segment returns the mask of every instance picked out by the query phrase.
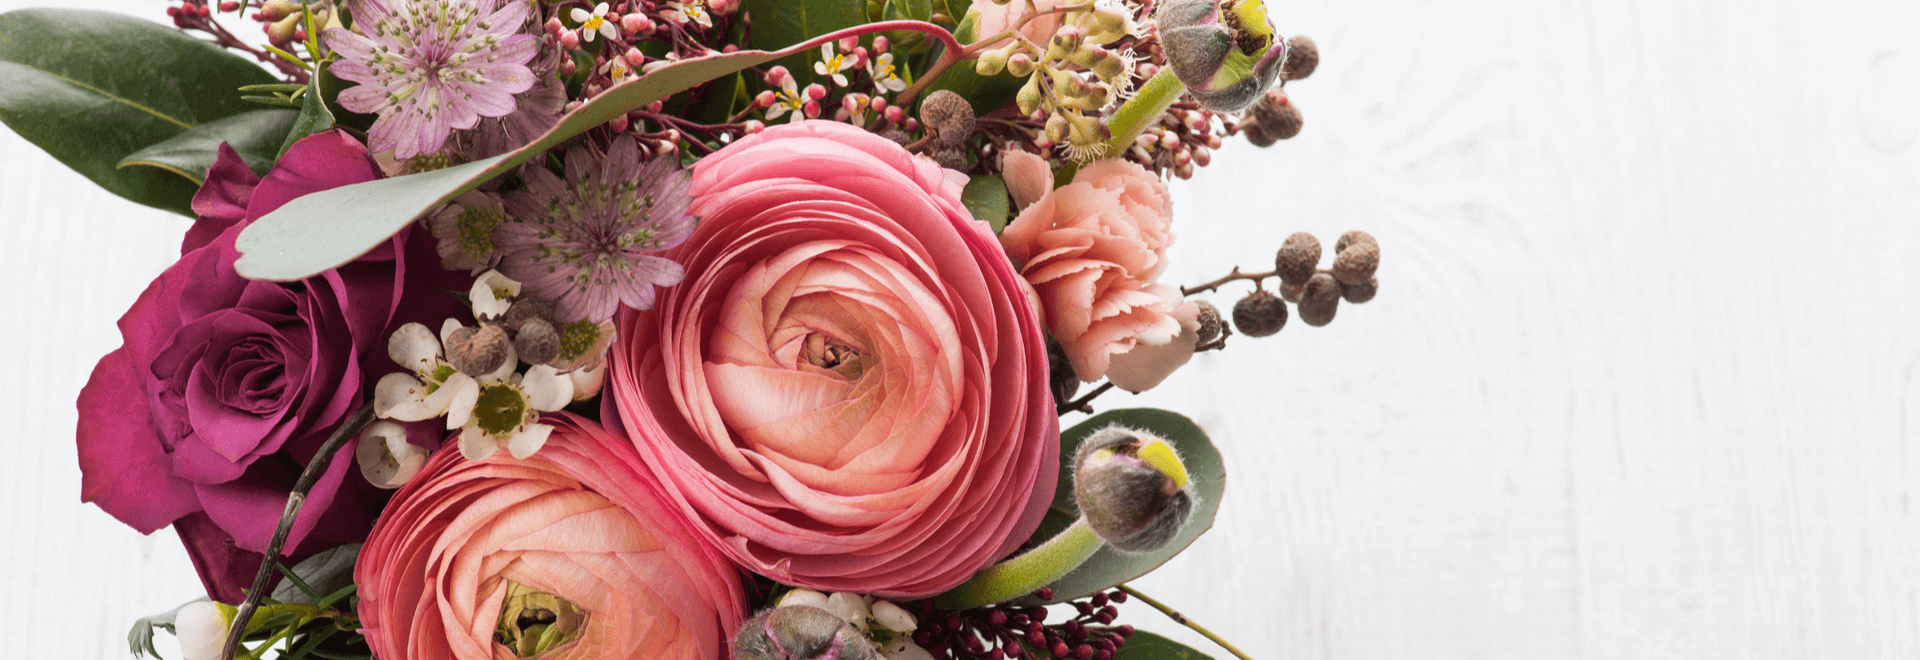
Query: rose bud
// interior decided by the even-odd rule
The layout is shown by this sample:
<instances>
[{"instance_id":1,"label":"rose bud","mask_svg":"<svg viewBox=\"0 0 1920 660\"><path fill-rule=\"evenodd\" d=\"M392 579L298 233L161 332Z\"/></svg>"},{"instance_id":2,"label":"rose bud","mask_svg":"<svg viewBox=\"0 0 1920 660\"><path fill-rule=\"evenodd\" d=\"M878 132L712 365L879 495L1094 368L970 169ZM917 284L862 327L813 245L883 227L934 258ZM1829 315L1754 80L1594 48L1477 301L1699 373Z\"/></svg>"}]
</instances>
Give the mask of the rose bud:
<instances>
[{"instance_id":1,"label":"rose bud","mask_svg":"<svg viewBox=\"0 0 1920 660\"><path fill-rule=\"evenodd\" d=\"M1192 511L1194 498L1184 466L1168 441L1143 432L1116 425L1096 432L1084 441L1075 456L1075 498L1085 520L1102 539L1116 549L1134 553L1150 552L1164 546L1182 529Z\"/></svg>"},{"instance_id":2,"label":"rose bud","mask_svg":"<svg viewBox=\"0 0 1920 660\"><path fill-rule=\"evenodd\" d=\"M861 630L832 613L809 605L792 605L759 612L743 624L734 639L735 659L743 660L873 660L878 654Z\"/></svg>"},{"instance_id":3,"label":"rose bud","mask_svg":"<svg viewBox=\"0 0 1920 660\"><path fill-rule=\"evenodd\" d=\"M1171 0L1160 6L1156 14L1161 39L1169 64L1197 101L1215 112L1238 112L1250 105L1278 80L1286 58L1286 46L1276 35L1266 16L1263 0Z\"/></svg>"}]
</instances>

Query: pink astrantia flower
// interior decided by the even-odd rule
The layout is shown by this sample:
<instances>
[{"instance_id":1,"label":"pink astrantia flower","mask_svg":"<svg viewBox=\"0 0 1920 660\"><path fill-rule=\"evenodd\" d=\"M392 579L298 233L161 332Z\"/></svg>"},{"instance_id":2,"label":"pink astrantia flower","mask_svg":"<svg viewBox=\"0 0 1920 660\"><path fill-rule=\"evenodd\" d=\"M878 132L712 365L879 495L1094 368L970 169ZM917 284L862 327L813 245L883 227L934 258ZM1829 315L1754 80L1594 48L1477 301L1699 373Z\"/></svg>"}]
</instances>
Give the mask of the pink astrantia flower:
<instances>
[{"instance_id":1,"label":"pink astrantia flower","mask_svg":"<svg viewBox=\"0 0 1920 660\"><path fill-rule=\"evenodd\" d=\"M694 217L688 213L690 173L677 167L674 158L663 157L641 164L636 143L628 136L615 141L603 159L584 147L571 148L565 158L566 180L539 166L522 171L529 190L510 193L505 206L512 219L496 228L492 239L502 255L499 270L521 283L532 297L556 302L555 315L563 322L586 320L596 323L610 319L621 304L640 310L652 307L656 287L677 284L685 274L679 264L654 254L681 243L694 227Z\"/></svg>"},{"instance_id":2,"label":"pink astrantia flower","mask_svg":"<svg viewBox=\"0 0 1920 660\"><path fill-rule=\"evenodd\" d=\"M497 3L493 0L367 0L353 4L357 32L335 27L325 31L326 44L344 57L329 69L338 77L361 84L339 93L339 104L353 111L380 115L368 131L373 151L392 151L399 160L439 151L454 129L472 129L482 117L500 117L515 112L514 96L532 87L535 79L527 64L539 48L533 35L517 34L531 6L523 2Z\"/></svg>"}]
</instances>

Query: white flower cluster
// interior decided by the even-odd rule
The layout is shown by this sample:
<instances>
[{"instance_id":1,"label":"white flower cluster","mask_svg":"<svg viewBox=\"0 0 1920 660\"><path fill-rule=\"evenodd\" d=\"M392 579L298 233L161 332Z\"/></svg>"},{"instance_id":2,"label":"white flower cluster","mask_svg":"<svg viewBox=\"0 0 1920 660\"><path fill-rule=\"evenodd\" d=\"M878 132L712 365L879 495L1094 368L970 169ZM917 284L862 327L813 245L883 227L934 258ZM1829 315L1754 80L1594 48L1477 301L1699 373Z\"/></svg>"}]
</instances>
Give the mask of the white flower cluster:
<instances>
[{"instance_id":1,"label":"white flower cluster","mask_svg":"<svg viewBox=\"0 0 1920 660\"><path fill-rule=\"evenodd\" d=\"M866 634L876 650L888 660L933 660L932 655L912 641L912 634L917 628L917 618L895 603L849 592L825 593L805 588L797 588L781 597L774 607L808 606L824 610L853 625Z\"/></svg>"}]
</instances>

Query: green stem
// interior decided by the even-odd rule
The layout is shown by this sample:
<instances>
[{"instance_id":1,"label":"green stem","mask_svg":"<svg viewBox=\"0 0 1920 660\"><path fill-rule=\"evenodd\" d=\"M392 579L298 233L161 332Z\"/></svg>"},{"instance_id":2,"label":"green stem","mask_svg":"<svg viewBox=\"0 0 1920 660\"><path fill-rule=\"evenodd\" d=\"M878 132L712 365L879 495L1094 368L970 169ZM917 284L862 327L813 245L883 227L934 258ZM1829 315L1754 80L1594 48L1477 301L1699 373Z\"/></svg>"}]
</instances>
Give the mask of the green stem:
<instances>
[{"instance_id":1,"label":"green stem","mask_svg":"<svg viewBox=\"0 0 1920 660\"><path fill-rule=\"evenodd\" d=\"M1062 577L1082 564L1105 544L1082 518L1047 542L1024 553L982 570L966 583L937 597L934 604L943 609L963 609L1006 601L1033 592Z\"/></svg>"},{"instance_id":2,"label":"green stem","mask_svg":"<svg viewBox=\"0 0 1920 660\"><path fill-rule=\"evenodd\" d=\"M1253 660L1250 656L1199 624L1191 620L1172 608L1146 595L1126 584L1117 585L1118 589L1158 610L1175 621L1192 629L1242 660Z\"/></svg>"},{"instance_id":3,"label":"green stem","mask_svg":"<svg viewBox=\"0 0 1920 660\"><path fill-rule=\"evenodd\" d=\"M1159 120L1168 108L1181 97L1187 89L1170 67L1163 67L1141 87L1137 94L1114 112L1106 124L1112 136L1098 158L1120 157L1145 130ZM1058 186L1071 182L1078 168L1078 163L1068 162L1057 172L1055 180Z\"/></svg>"}]
</instances>

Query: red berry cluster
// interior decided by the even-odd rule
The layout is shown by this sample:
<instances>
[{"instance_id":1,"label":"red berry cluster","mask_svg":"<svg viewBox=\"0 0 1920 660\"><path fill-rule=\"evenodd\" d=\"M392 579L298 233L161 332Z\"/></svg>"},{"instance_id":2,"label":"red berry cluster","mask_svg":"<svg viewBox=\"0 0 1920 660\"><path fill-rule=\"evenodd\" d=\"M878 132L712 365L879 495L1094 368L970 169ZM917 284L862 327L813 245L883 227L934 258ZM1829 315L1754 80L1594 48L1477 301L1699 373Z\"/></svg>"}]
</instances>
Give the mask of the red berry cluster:
<instances>
[{"instance_id":1,"label":"red berry cluster","mask_svg":"<svg viewBox=\"0 0 1920 660\"><path fill-rule=\"evenodd\" d=\"M1116 590L1069 602L1077 614L1061 623L1047 624L1048 610L1039 606L1023 607L1004 604L954 611L936 610L928 599L910 605L920 623L913 640L938 660L1002 660L1028 658L1036 660L1111 660L1134 632L1131 625L1111 626L1118 613L1116 604L1126 602L1127 593ZM1050 588L1043 588L1034 594L1040 600L1050 600L1054 594Z\"/></svg>"}]
</instances>

